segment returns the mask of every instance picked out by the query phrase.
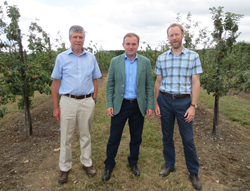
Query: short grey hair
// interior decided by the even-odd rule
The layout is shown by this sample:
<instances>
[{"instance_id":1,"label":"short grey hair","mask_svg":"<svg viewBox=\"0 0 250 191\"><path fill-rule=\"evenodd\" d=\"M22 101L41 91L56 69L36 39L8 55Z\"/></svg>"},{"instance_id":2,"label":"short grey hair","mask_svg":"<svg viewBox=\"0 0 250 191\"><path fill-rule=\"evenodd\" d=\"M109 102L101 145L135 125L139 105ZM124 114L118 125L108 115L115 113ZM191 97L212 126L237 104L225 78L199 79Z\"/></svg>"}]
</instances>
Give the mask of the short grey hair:
<instances>
[{"instance_id":1,"label":"short grey hair","mask_svg":"<svg viewBox=\"0 0 250 191\"><path fill-rule=\"evenodd\" d=\"M79 33L83 33L84 37L85 35L85 31L82 26L76 25L74 25L70 27L69 32L69 37L71 37L72 33L72 32Z\"/></svg>"}]
</instances>

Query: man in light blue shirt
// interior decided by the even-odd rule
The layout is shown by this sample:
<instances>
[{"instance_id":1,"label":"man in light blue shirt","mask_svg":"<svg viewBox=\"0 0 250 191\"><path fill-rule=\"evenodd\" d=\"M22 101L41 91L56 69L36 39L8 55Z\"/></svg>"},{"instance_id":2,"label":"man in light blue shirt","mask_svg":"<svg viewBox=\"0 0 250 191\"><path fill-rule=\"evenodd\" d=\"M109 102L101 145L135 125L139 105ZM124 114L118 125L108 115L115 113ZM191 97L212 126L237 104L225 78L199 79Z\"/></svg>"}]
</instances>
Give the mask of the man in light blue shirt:
<instances>
[{"instance_id":1,"label":"man in light blue shirt","mask_svg":"<svg viewBox=\"0 0 250 191\"><path fill-rule=\"evenodd\" d=\"M92 177L96 175L96 171L92 165L91 154L91 139L90 132L95 104L97 100L98 83L97 78L101 77L101 73L95 57L93 54L83 49L83 47L85 36L85 31L81 26L73 25L69 31L69 38L71 45L70 49L61 53L57 56L54 69L51 76L53 79L52 87L53 109L53 115L56 121L60 122L61 133L60 152L60 157L59 161L60 173L57 181L62 184L68 182L68 175L72 165L71 145L71 141L76 125L78 126L80 135L80 145L81 153L80 160L83 165L82 168L86 171L87 175ZM59 95L61 95L60 104L60 109L58 105Z\"/></svg>"},{"instance_id":2,"label":"man in light blue shirt","mask_svg":"<svg viewBox=\"0 0 250 191\"><path fill-rule=\"evenodd\" d=\"M128 119L131 140L129 145L130 149L130 156L128 156L128 160L132 173L136 176L140 176L140 172L137 166L137 164L139 157L139 148L142 141L142 135L144 119L145 116L151 116L154 108L154 99L153 82L151 64L149 59L136 53L139 46L139 36L133 33L129 33L124 36L123 42L123 46L125 50L125 54L120 55L112 59L110 65L106 92L107 96L107 111L111 118L110 134L107 146L107 157L105 161L105 170L102 181L109 181L111 173L116 163L115 159L120 142L125 123Z\"/></svg>"}]
</instances>

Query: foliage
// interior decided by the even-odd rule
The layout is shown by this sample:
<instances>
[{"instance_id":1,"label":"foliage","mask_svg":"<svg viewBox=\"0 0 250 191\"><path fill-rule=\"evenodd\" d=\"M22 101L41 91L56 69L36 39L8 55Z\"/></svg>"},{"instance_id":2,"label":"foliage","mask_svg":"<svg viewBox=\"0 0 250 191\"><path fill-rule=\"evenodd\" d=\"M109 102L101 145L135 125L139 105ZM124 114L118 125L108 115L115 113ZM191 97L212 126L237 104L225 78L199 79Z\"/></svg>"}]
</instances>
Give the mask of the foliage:
<instances>
[{"instance_id":1,"label":"foliage","mask_svg":"<svg viewBox=\"0 0 250 191\"><path fill-rule=\"evenodd\" d=\"M200 25L201 23L197 21L193 21L192 19L192 15L189 11L184 22L182 19L182 17L179 12L176 19L177 21L177 22L181 24L183 26L185 35L184 38L184 46L189 49L194 50L197 48L197 45L202 45L203 48L206 48L208 45L210 39L208 36L208 32L207 27L201 28Z\"/></svg>"},{"instance_id":2,"label":"foliage","mask_svg":"<svg viewBox=\"0 0 250 191\"><path fill-rule=\"evenodd\" d=\"M5 104L10 101L15 101L16 96L19 95L22 97L18 104L19 108L25 109L26 123L29 129L29 134L32 135L32 126L30 113L31 101L31 97L33 97L35 91L48 94L50 93L50 86L52 82L50 76L55 58L54 52L51 50L50 39L45 31L36 23L32 22L29 28L28 41L28 51L24 50L22 42L24 34L21 34L21 30L18 23L20 16L19 9L15 6L10 6L5 2L6 13L10 21L4 20L0 20L1 28L2 26L0 48L1 46L0 71L3 75L0 81L0 87L4 90L0 92L1 100L1 104ZM4 18L5 14L1 6L1 18Z\"/></svg>"},{"instance_id":3,"label":"foliage","mask_svg":"<svg viewBox=\"0 0 250 191\"><path fill-rule=\"evenodd\" d=\"M206 51L205 59L203 59L204 73L201 77L201 83L202 87L206 90L208 94L212 93L215 98L214 113L213 134L216 134L216 129L218 125L219 101L219 97L226 95L230 88L234 87L237 80L235 78L239 73L239 69L235 66L238 60L235 56L234 51L234 45L238 36L241 34L238 31L238 25L240 18L244 17L241 15L228 12L223 15L223 7L216 8L209 8L212 14L212 18L214 22L214 29L212 33L214 48Z\"/></svg>"},{"instance_id":4,"label":"foliage","mask_svg":"<svg viewBox=\"0 0 250 191\"><path fill-rule=\"evenodd\" d=\"M241 89L239 90L243 90L244 88L245 92L246 92L250 90L250 43L242 42L238 42L240 43L236 43L234 46L235 63L237 63L236 67L238 67L235 69L239 70L236 82L234 85L235 87Z\"/></svg>"},{"instance_id":5,"label":"foliage","mask_svg":"<svg viewBox=\"0 0 250 191\"><path fill-rule=\"evenodd\" d=\"M96 51L95 55L101 71L108 71L111 59L116 56L115 54L109 51L106 51L101 49L101 50Z\"/></svg>"},{"instance_id":6,"label":"foliage","mask_svg":"<svg viewBox=\"0 0 250 191\"><path fill-rule=\"evenodd\" d=\"M154 71L156 62L159 55L168 50L169 48L168 44L164 42L160 42L156 48L154 49L152 49L150 45L145 42L142 43L147 46L143 49L142 45L141 48L142 49L138 51L138 53L146 57L150 60L152 69L153 77L153 81L155 81L157 76L153 71Z\"/></svg>"},{"instance_id":7,"label":"foliage","mask_svg":"<svg viewBox=\"0 0 250 191\"><path fill-rule=\"evenodd\" d=\"M87 50L94 52L95 55L99 65L101 71L108 71L111 59L116 56L120 55L124 53L124 50L103 50L101 46L99 49L99 51L96 45L91 46L91 43L89 47L87 47ZM151 61L152 69L154 69L157 57L164 52L169 49L169 48L168 44L164 43L158 44L160 45L153 50L149 44L146 44L146 42L142 42L142 44L140 48L137 52L142 55L146 57ZM143 49L143 44L144 45L147 45L144 47ZM157 50L159 47L160 51Z\"/></svg>"},{"instance_id":8,"label":"foliage","mask_svg":"<svg viewBox=\"0 0 250 191\"><path fill-rule=\"evenodd\" d=\"M3 118L4 115L6 110L8 110L6 108L2 108L1 110L0 108L0 118Z\"/></svg>"}]
</instances>

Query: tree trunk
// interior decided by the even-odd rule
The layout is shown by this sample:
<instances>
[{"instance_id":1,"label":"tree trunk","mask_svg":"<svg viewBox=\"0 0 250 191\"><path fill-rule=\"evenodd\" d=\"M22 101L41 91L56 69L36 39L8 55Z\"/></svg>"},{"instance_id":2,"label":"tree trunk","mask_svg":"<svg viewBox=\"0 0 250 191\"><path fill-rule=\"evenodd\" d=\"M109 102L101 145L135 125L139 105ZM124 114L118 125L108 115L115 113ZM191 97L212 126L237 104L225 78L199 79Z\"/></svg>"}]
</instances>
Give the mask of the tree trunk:
<instances>
[{"instance_id":1,"label":"tree trunk","mask_svg":"<svg viewBox=\"0 0 250 191\"><path fill-rule=\"evenodd\" d=\"M21 38L21 31L22 30L18 29L18 35L20 38L19 40L18 38L19 50L19 55L20 53L22 63L24 63L24 59L23 48Z\"/></svg>"},{"instance_id":2,"label":"tree trunk","mask_svg":"<svg viewBox=\"0 0 250 191\"><path fill-rule=\"evenodd\" d=\"M29 99L28 97L24 97L25 111L25 127L28 132L28 135L31 136L32 134L32 123L30 109L30 104Z\"/></svg>"},{"instance_id":3,"label":"tree trunk","mask_svg":"<svg viewBox=\"0 0 250 191\"><path fill-rule=\"evenodd\" d=\"M219 91L221 91L217 88L216 87L215 94L214 109L213 127L213 131L212 134L215 135L216 135L218 126L219 112ZM217 80L216 78L217 84L219 84L219 80L218 76L220 76L220 69L218 68L216 72ZM221 64L220 62L220 58L218 58L218 61L219 65Z\"/></svg>"},{"instance_id":4,"label":"tree trunk","mask_svg":"<svg viewBox=\"0 0 250 191\"><path fill-rule=\"evenodd\" d=\"M25 87L23 88L24 90L23 98L24 100L25 116L25 127L28 131L28 135L31 136L32 134L32 124L31 119L30 108L29 97L26 96L26 94ZM22 43L21 38L21 31L22 30L18 29L18 35L20 39L18 39L19 49L19 53L21 58L21 62L24 64L24 56ZM25 80L25 72L23 68L21 70L22 80Z\"/></svg>"},{"instance_id":5,"label":"tree trunk","mask_svg":"<svg viewBox=\"0 0 250 191\"><path fill-rule=\"evenodd\" d=\"M217 94L215 97L214 107L214 111L213 126L213 130L212 134L215 135L216 135L216 133L218 126L219 112L219 97Z\"/></svg>"}]
</instances>

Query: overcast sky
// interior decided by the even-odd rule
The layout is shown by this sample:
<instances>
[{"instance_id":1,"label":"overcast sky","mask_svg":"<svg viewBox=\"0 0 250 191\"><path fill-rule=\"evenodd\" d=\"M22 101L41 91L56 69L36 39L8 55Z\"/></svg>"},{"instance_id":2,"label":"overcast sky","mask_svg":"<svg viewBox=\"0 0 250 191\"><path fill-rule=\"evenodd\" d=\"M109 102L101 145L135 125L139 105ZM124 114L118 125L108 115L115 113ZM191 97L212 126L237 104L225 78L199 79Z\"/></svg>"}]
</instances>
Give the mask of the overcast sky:
<instances>
[{"instance_id":1,"label":"overcast sky","mask_svg":"<svg viewBox=\"0 0 250 191\"><path fill-rule=\"evenodd\" d=\"M83 26L87 33L85 40L85 47L89 46L91 40L96 44L99 49L101 45L104 50L112 50L123 49L122 44L122 40L124 35L129 32L134 32L140 36L141 42L145 42L150 45L154 50L160 42L167 40L166 29L171 23L176 22L177 13L180 13L184 21L189 11L192 15L192 20L201 22L202 27L207 26L212 31L212 15L208 8L223 6L223 11L239 14L245 14L241 20L239 30L241 34L238 40L243 41L250 42L250 0L176 0L172 1L162 0L77 0L8 0L8 5L17 5L20 11L21 16L20 20L20 24L22 32L27 34L30 23L35 21L35 19L39 19L38 23L52 38L58 38L57 33L59 30L68 48L70 45L68 39L68 29L74 24Z\"/></svg>"}]
</instances>

